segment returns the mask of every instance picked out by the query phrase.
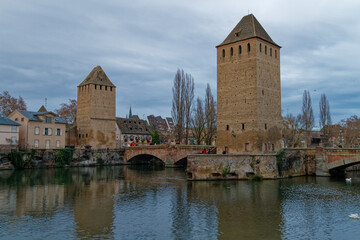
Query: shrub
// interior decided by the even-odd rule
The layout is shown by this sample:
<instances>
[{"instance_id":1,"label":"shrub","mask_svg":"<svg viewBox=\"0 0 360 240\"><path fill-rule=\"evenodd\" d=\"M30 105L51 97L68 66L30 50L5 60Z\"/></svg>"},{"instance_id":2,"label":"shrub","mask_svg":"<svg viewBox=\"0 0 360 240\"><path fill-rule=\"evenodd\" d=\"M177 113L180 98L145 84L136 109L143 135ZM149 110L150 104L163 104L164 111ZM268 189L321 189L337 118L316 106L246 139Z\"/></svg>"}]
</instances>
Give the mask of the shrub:
<instances>
[{"instance_id":1,"label":"shrub","mask_svg":"<svg viewBox=\"0 0 360 240\"><path fill-rule=\"evenodd\" d=\"M283 160L285 156L286 152L285 153L285 149L282 149L280 150L276 153L277 165L279 171L279 175L281 173L283 165Z\"/></svg>"},{"instance_id":2,"label":"shrub","mask_svg":"<svg viewBox=\"0 0 360 240\"><path fill-rule=\"evenodd\" d=\"M97 157L96 161L97 163L98 164L103 165L104 163L103 159L101 157Z\"/></svg>"},{"instance_id":3,"label":"shrub","mask_svg":"<svg viewBox=\"0 0 360 240\"><path fill-rule=\"evenodd\" d=\"M56 164L57 166L61 166L68 165L72 160L72 158L74 150L70 148L63 148L65 149L60 149L57 154L56 159Z\"/></svg>"},{"instance_id":4,"label":"shrub","mask_svg":"<svg viewBox=\"0 0 360 240\"><path fill-rule=\"evenodd\" d=\"M17 151L15 152L10 152L8 155L8 157L10 161L14 166L15 168L20 169L24 168L24 164L23 155L21 152L17 152Z\"/></svg>"},{"instance_id":5,"label":"shrub","mask_svg":"<svg viewBox=\"0 0 360 240\"><path fill-rule=\"evenodd\" d=\"M251 180L258 181L262 181L263 180L263 176L260 174L255 174L257 175L253 175L248 178Z\"/></svg>"},{"instance_id":6,"label":"shrub","mask_svg":"<svg viewBox=\"0 0 360 240\"><path fill-rule=\"evenodd\" d=\"M222 170L222 176L225 177L230 173L230 165L225 166Z\"/></svg>"}]
</instances>

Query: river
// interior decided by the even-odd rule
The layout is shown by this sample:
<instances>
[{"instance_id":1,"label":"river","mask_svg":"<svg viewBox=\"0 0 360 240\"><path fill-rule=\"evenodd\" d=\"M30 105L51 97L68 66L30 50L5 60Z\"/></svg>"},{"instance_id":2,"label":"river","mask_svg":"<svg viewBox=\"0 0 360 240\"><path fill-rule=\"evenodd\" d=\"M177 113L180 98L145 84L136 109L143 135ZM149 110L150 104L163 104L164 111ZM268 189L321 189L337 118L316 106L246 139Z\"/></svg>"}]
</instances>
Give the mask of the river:
<instances>
[{"instance_id":1,"label":"river","mask_svg":"<svg viewBox=\"0 0 360 240\"><path fill-rule=\"evenodd\" d=\"M278 180L254 181L187 181L184 169L114 166L116 167L102 167L0 171L0 239L156 239L357 239L360 235L360 220L349 219L349 213L360 213L360 174L351 172L352 184L346 184L344 178L302 177Z\"/></svg>"}]
</instances>

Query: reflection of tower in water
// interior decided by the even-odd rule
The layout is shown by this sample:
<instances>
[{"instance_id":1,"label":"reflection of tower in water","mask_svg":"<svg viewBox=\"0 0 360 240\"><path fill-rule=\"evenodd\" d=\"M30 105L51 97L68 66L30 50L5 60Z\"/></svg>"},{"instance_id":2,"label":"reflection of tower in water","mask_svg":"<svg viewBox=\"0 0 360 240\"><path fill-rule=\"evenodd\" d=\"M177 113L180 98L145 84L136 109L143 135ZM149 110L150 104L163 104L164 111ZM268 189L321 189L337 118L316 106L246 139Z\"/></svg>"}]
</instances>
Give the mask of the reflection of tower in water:
<instances>
[{"instance_id":1,"label":"reflection of tower in water","mask_svg":"<svg viewBox=\"0 0 360 240\"><path fill-rule=\"evenodd\" d=\"M75 194L74 207L74 219L77 226L76 231L77 237L83 237L88 236L92 237L97 236L101 238L111 238L113 234L113 225L114 215L113 211L114 203L113 196L115 193L117 179L113 176L108 176L109 171L102 171L98 168L84 168L78 170L81 171L81 179L72 179L75 181L73 194Z\"/></svg>"}]
</instances>

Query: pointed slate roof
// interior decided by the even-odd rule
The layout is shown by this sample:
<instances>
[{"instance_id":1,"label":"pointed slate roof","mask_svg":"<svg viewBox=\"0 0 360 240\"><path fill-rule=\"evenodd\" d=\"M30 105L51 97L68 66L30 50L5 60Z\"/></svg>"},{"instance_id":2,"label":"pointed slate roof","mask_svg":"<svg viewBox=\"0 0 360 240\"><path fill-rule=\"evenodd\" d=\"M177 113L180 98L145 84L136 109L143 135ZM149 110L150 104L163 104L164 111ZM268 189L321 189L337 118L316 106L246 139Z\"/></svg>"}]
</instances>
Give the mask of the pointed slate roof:
<instances>
[{"instance_id":1,"label":"pointed slate roof","mask_svg":"<svg viewBox=\"0 0 360 240\"><path fill-rule=\"evenodd\" d=\"M274 45L280 47L280 46L275 43L267 33L265 30L258 21L253 14L249 14L249 15L244 16L241 20L235 27L223 42L217 46L217 47L232 43L239 41L257 37Z\"/></svg>"},{"instance_id":2,"label":"pointed slate roof","mask_svg":"<svg viewBox=\"0 0 360 240\"><path fill-rule=\"evenodd\" d=\"M96 66L83 81L79 86L83 86L89 84L99 84L99 85L115 87L115 86L110 80L105 73L101 67L102 66Z\"/></svg>"},{"instance_id":3,"label":"pointed slate roof","mask_svg":"<svg viewBox=\"0 0 360 240\"><path fill-rule=\"evenodd\" d=\"M39 108L38 112L47 112L47 110L44 106L43 104L40 109Z\"/></svg>"},{"instance_id":4,"label":"pointed slate roof","mask_svg":"<svg viewBox=\"0 0 360 240\"><path fill-rule=\"evenodd\" d=\"M16 126L20 126L22 125L18 123L14 121L13 121L5 116L1 114L0 115L0 125L7 125Z\"/></svg>"}]
</instances>

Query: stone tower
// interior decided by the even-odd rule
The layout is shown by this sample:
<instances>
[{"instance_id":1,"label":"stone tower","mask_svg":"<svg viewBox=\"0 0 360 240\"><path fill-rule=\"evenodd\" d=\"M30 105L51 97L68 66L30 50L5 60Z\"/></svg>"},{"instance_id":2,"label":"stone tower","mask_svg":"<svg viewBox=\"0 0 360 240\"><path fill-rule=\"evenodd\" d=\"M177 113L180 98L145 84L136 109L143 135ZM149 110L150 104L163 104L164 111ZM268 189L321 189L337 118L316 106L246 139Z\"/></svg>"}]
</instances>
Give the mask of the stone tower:
<instances>
[{"instance_id":1,"label":"stone tower","mask_svg":"<svg viewBox=\"0 0 360 240\"><path fill-rule=\"evenodd\" d=\"M225 153L234 154L250 153L273 152L281 148L281 94L280 71L280 46L275 43L257 20L253 14L244 16L223 42L217 46L217 102L218 106L217 119L217 154Z\"/></svg>"},{"instance_id":2,"label":"stone tower","mask_svg":"<svg viewBox=\"0 0 360 240\"><path fill-rule=\"evenodd\" d=\"M109 79L100 66L96 66L78 87L77 96L77 115L76 120L78 136L78 144L83 146L86 145L91 145L94 149L107 148L115 148L116 134L115 109L115 97L116 87Z\"/></svg>"}]
</instances>

